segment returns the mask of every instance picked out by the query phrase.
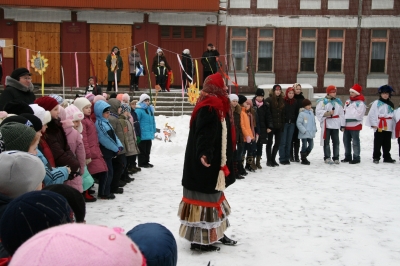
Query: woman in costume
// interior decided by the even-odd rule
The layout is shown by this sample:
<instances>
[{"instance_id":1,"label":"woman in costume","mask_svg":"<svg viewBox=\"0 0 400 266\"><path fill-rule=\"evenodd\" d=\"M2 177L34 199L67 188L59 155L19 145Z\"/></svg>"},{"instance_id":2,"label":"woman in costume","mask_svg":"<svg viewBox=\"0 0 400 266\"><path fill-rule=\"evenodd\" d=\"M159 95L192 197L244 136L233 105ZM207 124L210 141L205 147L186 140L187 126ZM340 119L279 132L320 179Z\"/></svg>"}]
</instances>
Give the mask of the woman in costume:
<instances>
[{"instance_id":1,"label":"woman in costume","mask_svg":"<svg viewBox=\"0 0 400 266\"><path fill-rule=\"evenodd\" d=\"M211 245L219 241L226 245L234 245L238 242L230 239L223 233L229 226L228 217L230 213L230 207L223 192L225 188L235 182L235 175L233 167L233 153L236 141L233 118L230 112L230 105L225 84L221 75L217 73L209 76L205 81L202 92L192 113L185 157L182 182L183 190L183 197L179 207L178 215L181 221L180 236L190 241L192 250L209 251L219 251L219 247Z\"/></svg>"},{"instance_id":2,"label":"woman in costume","mask_svg":"<svg viewBox=\"0 0 400 266\"><path fill-rule=\"evenodd\" d=\"M114 46L111 51L111 53L107 56L106 61L106 65L108 69L108 80L107 91L111 91L113 87L115 88L118 83L120 82L121 78L121 72L123 69L123 63L122 58L120 55L120 51L118 47ZM114 80L116 76L117 80ZM113 84L114 81L114 85Z\"/></svg>"}]
</instances>

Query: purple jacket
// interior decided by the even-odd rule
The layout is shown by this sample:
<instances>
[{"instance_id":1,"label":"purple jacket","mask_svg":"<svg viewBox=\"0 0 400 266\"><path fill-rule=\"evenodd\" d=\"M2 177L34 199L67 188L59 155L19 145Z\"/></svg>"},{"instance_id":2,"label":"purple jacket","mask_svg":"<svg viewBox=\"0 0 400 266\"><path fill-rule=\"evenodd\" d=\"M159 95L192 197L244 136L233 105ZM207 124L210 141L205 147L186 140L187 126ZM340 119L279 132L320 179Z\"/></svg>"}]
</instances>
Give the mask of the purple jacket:
<instances>
[{"instance_id":1,"label":"purple jacket","mask_svg":"<svg viewBox=\"0 0 400 266\"><path fill-rule=\"evenodd\" d=\"M95 125L93 121L91 120L90 116L85 116L85 118L81 121L83 128L82 134L84 147L85 149L86 159L91 159L92 161L88 165L88 170L91 175L102 172L107 172L108 170L107 166L104 160L100 149L99 142Z\"/></svg>"}]
</instances>

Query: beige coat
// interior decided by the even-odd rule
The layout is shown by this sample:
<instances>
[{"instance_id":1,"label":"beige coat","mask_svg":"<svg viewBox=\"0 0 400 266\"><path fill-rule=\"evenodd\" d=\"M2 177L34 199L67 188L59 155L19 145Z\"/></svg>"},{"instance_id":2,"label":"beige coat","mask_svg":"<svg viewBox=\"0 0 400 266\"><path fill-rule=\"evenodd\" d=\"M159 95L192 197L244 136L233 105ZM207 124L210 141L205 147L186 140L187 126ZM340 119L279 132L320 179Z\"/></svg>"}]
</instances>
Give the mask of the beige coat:
<instances>
[{"instance_id":1,"label":"beige coat","mask_svg":"<svg viewBox=\"0 0 400 266\"><path fill-rule=\"evenodd\" d=\"M139 149L137 145L136 136L132 123L128 120L130 119L124 115L121 114L119 117L119 120L124 131L124 138L120 140L124 145L126 153L125 154L126 156L130 156L140 154Z\"/></svg>"}]
</instances>

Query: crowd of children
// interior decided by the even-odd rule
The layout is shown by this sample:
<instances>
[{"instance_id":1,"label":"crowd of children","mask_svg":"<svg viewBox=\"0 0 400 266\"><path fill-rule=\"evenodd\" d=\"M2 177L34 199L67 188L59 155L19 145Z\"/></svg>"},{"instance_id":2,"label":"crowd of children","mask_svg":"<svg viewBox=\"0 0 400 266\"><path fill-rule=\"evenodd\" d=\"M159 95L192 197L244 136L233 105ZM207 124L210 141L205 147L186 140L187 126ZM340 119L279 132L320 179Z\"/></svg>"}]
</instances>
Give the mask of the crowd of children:
<instances>
[{"instance_id":1,"label":"crowd of children","mask_svg":"<svg viewBox=\"0 0 400 266\"><path fill-rule=\"evenodd\" d=\"M248 100L244 95L229 94L236 134L235 169L238 175L238 179L243 179L246 174L262 168L260 162L264 144L266 144L267 167L279 167L276 158L279 150L279 161L281 165L288 165L292 162L300 162L305 165L311 165L307 158L314 146L314 139L317 131L316 120L320 123L321 131L321 146L323 146L325 164L339 164L339 131L343 131L343 140L345 151L345 157L340 161L344 163L357 164L361 162L360 153L360 130L362 130L363 120L367 108L362 91L362 87L358 84L354 84L349 90L349 99L343 104L340 99L336 97L337 90L335 86L331 85L327 87L325 97L317 101L314 115L311 101L302 95L300 84L296 83L283 93L281 86L277 84L273 86L268 98L264 99L264 89L258 89L252 100ZM383 163L395 163L390 154L391 137L398 139L400 155L400 108L395 109L390 99L394 90L389 86L385 85L378 89L379 99L372 103L365 124L374 130L374 149L372 157L374 163L378 163L383 152ZM332 140L332 153L330 143ZM300 151L300 140L302 144Z\"/></svg>"}]
</instances>

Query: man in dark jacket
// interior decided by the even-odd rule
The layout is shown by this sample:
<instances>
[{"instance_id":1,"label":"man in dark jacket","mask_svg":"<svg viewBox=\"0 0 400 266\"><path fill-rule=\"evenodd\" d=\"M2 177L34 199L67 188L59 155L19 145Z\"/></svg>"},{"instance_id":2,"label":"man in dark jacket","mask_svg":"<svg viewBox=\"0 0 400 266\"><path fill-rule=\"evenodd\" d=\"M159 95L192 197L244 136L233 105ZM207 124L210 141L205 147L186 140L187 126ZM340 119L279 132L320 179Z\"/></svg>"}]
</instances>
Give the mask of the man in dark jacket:
<instances>
[{"instance_id":1,"label":"man in dark jacket","mask_svg":"<svg viewBox=\"0 0 400 266\"><path fill-rule=\"evenodd\" d=\"M36 97L33 92L33 86L32 81L31 74L28 69L24 68L18 68L11 73L11 75L6 77L6 87L0 96L0 111L3 111L6 104L14 100L18 100L24 102L28 104L33 104Z\"/></svg>"},{"instance_id":2,"label":"man in dark jacket","mask_svg":"<svg viewBox=\"0 0 400 266\"><path fill-rule=\"evenodd\" d=\"M202 56L201 62L203 66L203 84L205 80L209 75L217 73L218 69L217 68L217 58L219 55L219 53L211 43L209 43L207 47L207 51L204 52Z\"/></svg>"}]
</instances>

